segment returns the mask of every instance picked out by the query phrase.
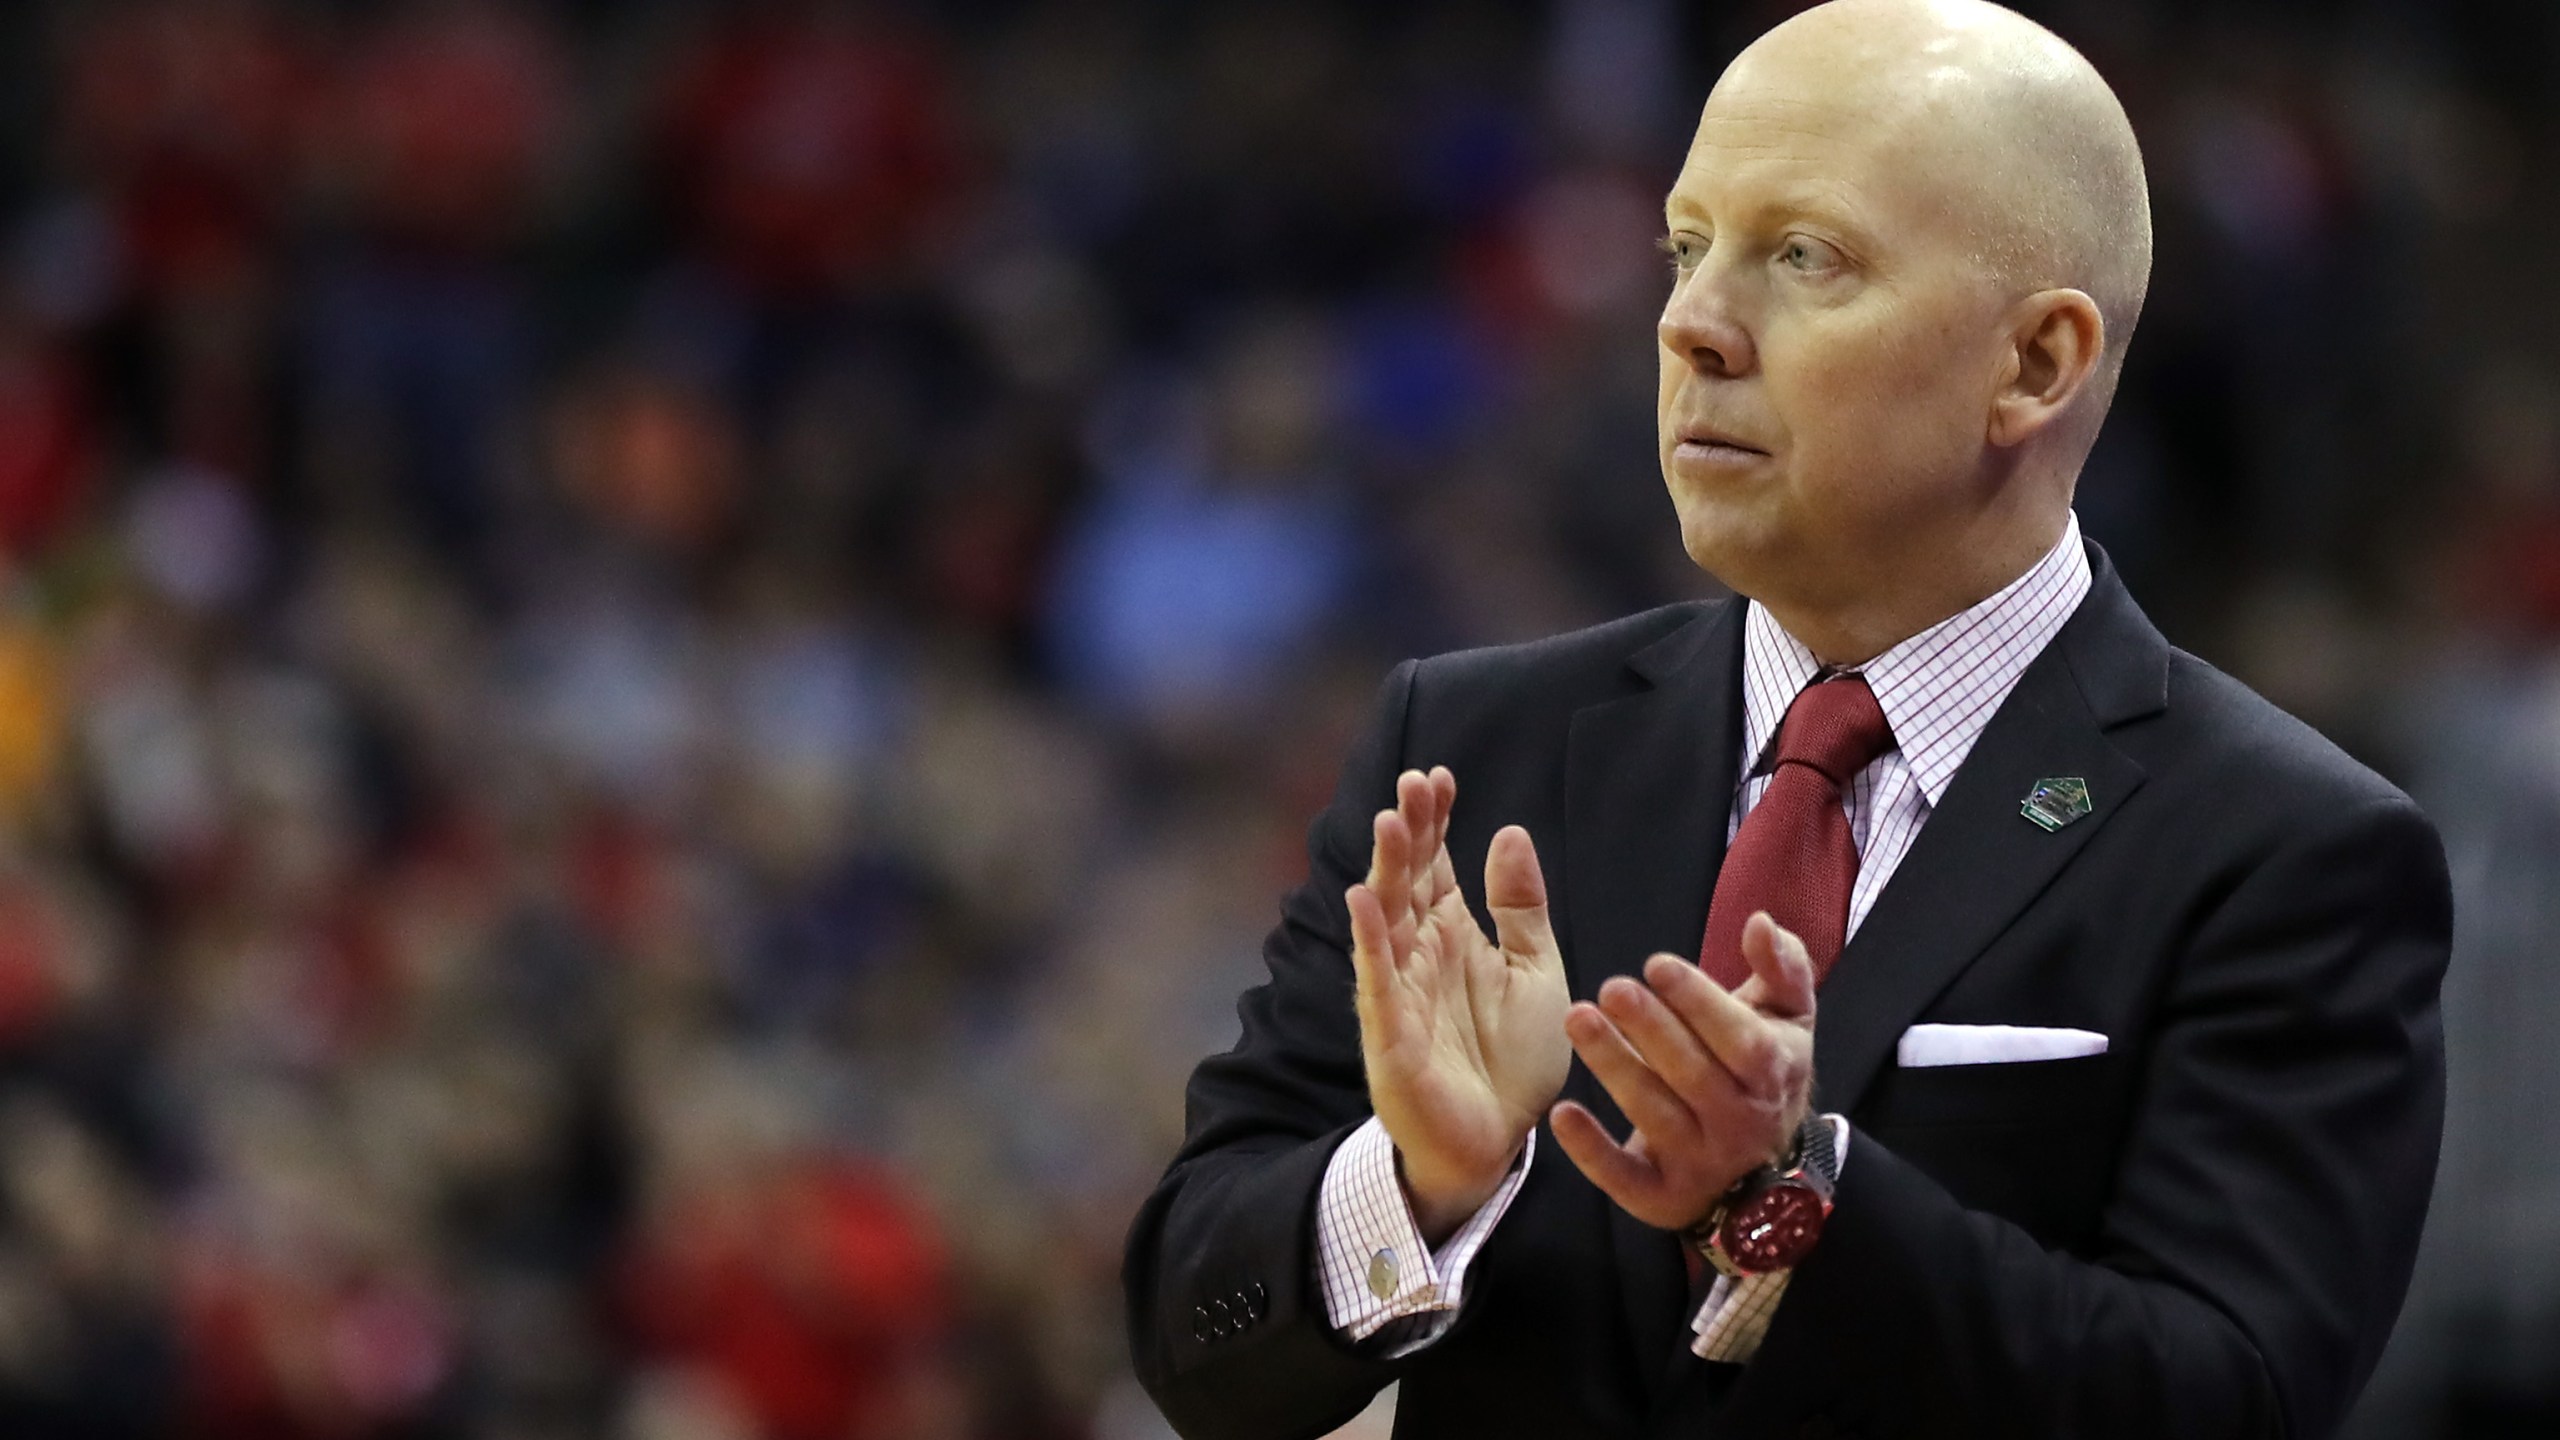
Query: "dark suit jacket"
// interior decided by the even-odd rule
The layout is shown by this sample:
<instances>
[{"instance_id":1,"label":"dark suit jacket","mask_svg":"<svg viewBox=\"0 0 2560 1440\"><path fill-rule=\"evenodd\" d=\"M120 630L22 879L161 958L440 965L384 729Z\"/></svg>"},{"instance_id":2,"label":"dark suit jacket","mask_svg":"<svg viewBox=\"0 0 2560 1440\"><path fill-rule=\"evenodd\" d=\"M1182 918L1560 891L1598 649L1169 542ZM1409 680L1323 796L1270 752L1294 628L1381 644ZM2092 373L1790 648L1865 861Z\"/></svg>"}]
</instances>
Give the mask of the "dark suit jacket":
<instances>
[{"instance_id":1,"label":"dark suit jacket","mask_svg":"<svg viewBox=\"0 0 2560 1440\"><path fill-rule=\"evenodd\" d=\"M1322 1435L1400 1378L1399 1436L2322 1436L2334 1430L2375 1361L2404 1294L2437 1154L2444 1078L2437 998L2450 937L2450 891L2438 837L2406 796L2232 680L2165 643L2092 545L2093 591L1993 718L1819 994L1817 1099L1854 1128L1835 1212L1753 1361L1737 1368L1691 1357L1684 1269L1673 1238L1618 1212L1544 1135L1527 1182L1476 1261L1452 1332L1412 1357L1386 1362L1336 1338L1314 1270L1314 1204L1329 1155L1367 1114L1342 892L1367 869L1370 823L1403 768L1448 764L1462 785L1449 844L1480 919L1482 858L1495 829L1522 822L1536 839L1575 996L1661 952L1695 950L1722 855L1740 742L1741 604L1678 605L1535 644L1444 656L1399 667L1310 842L1312 877L1286 899L1235 1049L1202 1062L1190 1083L1188 1139L1130 1233L1123 1281L1137 1374L1182 1434L1230 1440ZM2112 1037L2103 1056L1905 1071L1893 1062L1898 1036L1919 1021L2079 1027ZM2019 810L2039 778L2085 778L2094 811L2050 834ZM1623 1118L1578 1062L1565 1089L1623 1131Z\"/></svg>"}]
</instances>

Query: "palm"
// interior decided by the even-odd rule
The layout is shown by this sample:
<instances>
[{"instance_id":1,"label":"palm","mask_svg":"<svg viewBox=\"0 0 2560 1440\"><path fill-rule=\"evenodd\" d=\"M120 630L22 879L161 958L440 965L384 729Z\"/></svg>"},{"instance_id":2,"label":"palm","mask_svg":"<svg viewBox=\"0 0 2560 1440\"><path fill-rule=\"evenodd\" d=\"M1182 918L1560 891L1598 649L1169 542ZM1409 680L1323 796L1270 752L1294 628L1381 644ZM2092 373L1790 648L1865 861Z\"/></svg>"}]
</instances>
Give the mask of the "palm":
<instances>
[{"instance_id":1,"label":"palm","mask_svg":"<svg viewBox=\"0 0 2560 1440\"><path fill-rule=\"evenodd\" d=\"M1466 906L1444 841L1454 782L1445 770L1404 779L1398 810L1378 817L1376 855L1368 882L1353 893L1355 948L1359 952L1362 1037L1373 1107L1403 1155L1417 1189L1430 1180L1479 1181L1498 1175L1562 1087L1571 1054L1562 1023L1570 1002L1562 962L1546 919L1544 887L1528 836L1514 827L1497 837L1488 858L1486 892L1501 938L1489 938Z\"/></svg>"}]
</instances>

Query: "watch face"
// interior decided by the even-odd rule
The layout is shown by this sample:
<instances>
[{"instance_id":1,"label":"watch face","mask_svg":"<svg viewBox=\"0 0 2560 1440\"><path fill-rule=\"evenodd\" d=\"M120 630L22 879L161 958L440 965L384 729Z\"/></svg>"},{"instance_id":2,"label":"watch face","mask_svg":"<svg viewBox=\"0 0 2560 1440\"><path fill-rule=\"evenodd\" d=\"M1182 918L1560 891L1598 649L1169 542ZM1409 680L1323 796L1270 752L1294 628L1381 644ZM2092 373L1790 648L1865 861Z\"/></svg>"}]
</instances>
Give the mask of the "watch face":
<instances>
[{"instance_id":1,"label":"watch face","mask_svg":"<svg viewBox=\"0 0 2560 1440\"><path fill-rule=\"evenodd\" d=\"M1720 1238L1724 1251L1739 1268L1758 1273L1791 1268L1813 1247L1828 1212L1820 1195L1808 1185L1781 1182L1749 1197L1728 1214Z\"/></svg>"}]
</instances>

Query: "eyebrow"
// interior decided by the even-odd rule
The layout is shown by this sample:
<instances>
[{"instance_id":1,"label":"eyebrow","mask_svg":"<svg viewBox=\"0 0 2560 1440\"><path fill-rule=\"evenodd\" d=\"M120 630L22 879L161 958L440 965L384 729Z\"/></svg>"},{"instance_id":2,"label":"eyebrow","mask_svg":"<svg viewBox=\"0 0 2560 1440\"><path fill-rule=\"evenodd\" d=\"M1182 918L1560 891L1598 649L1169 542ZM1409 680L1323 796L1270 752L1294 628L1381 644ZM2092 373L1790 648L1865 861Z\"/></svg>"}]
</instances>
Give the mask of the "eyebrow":
<instances>
[{"instance_id":1,"label":"eyebrow","mask_svg":"<svg viewBox=\"0 0 2560 1440\"><path fill-rule=\"evenodd\" d=\"M1814 183L1798 183L1785 186L1774 195L1752 206L1746 218L1762 225L1802 219L1838 233L1863 247L1874 238L1871 229L1851 218L1835 187ZM1665 196L1666 223L1676 225L1681 218L1705 218L1703 210L1695 201L1674 191Z\"/></svg>"}]
</instances>

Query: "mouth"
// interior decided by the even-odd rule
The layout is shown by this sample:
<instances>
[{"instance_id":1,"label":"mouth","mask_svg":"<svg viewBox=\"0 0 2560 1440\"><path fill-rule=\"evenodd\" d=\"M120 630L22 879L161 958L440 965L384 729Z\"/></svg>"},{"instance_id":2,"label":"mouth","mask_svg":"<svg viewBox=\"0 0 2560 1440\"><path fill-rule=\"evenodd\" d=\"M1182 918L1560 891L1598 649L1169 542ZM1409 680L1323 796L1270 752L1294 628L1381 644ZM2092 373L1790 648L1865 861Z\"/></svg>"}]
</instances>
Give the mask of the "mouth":
<instances>
[{"instance_id":1,"label":"mouth","mask_svg":"<svg viewBox=\"0 0 2560 1440\"><path fill-rule=\"evenodd\" d=\"M1769 451L1711 427L1689 426L1679 431L1675 450L1680 459L1712 463L1739 463L1768 456Z\"/></svg>"}]
</instances>

